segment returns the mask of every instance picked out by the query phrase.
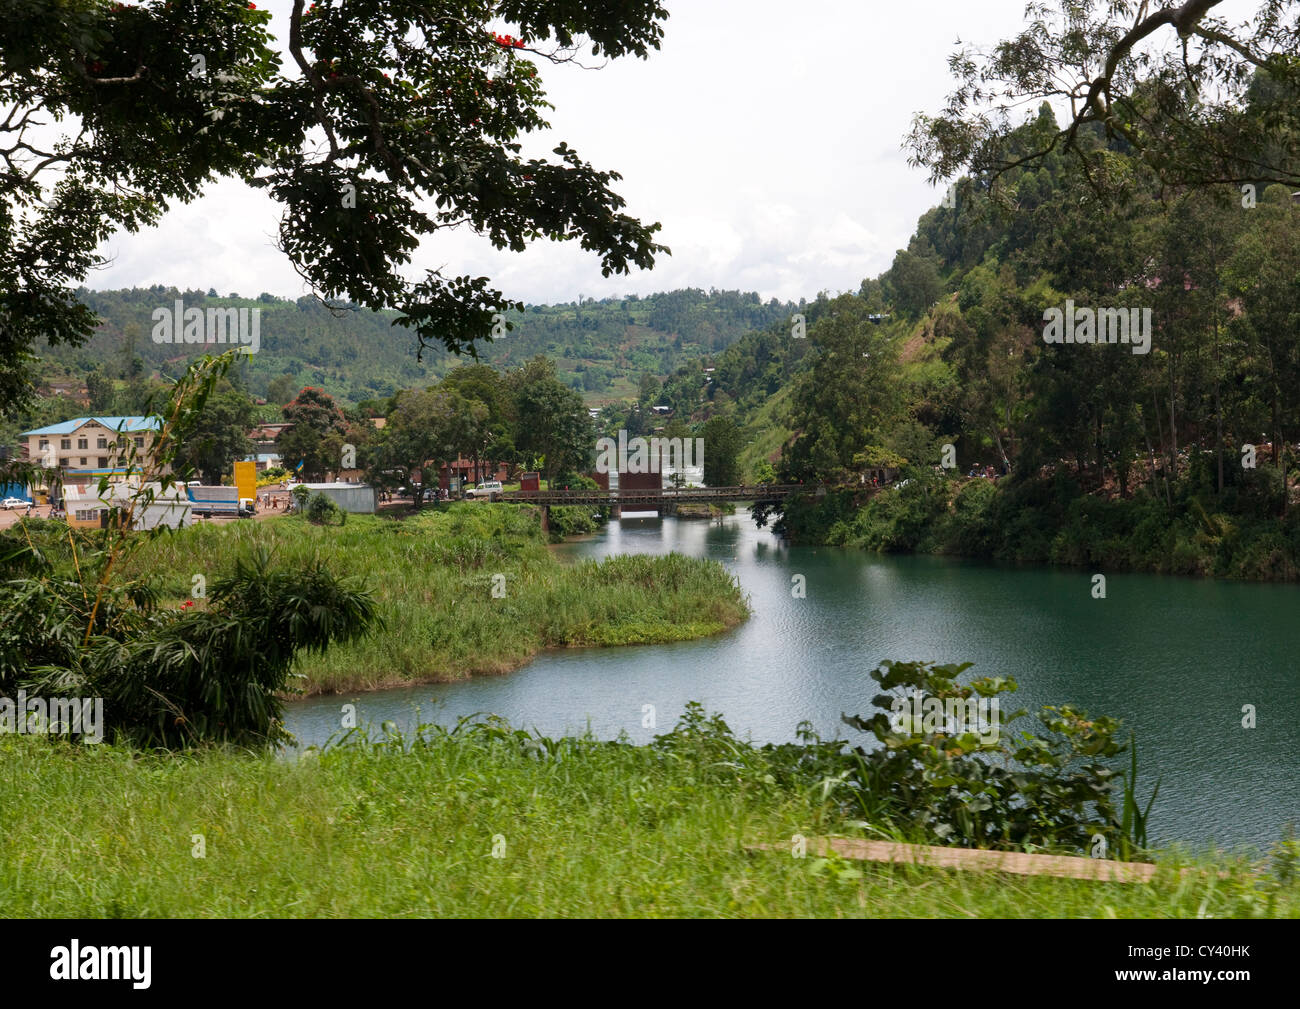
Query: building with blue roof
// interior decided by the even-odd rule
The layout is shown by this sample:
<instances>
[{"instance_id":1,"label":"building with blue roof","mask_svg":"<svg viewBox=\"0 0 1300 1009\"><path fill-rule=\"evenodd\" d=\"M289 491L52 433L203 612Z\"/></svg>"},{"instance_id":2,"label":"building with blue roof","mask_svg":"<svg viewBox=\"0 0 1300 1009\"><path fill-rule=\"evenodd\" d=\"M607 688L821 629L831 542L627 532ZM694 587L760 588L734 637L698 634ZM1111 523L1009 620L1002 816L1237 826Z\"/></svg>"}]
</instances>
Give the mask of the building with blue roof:
<instances>
[{"instance_id":1,"label":"building with blue roof","mask_svg":"<svg viewBox=\"0 0 1300 1009\"><path fill-rule=\"evenodd\" d=\"M65 483L95 481L104 476L114 479L125 478L130 472L153 471L155 443L163 424L159 416L85 416L24 432L19 436L26 439L27 458L45 468L61 470Z\"/></svg>"}]
</instances>

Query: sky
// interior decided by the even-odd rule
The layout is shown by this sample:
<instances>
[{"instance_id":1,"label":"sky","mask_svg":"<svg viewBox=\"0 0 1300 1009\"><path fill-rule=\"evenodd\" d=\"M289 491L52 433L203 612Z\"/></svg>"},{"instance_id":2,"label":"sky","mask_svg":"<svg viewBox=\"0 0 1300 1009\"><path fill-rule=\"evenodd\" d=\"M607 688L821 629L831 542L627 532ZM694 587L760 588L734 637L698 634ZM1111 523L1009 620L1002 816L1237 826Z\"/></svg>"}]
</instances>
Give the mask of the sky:
<instances>
[{"instance_id":1,"label":"sky","mask_svg":"<svg viewBox=\"0 0 1300 1009\"><path fill-rule=\"evenodd\" d=\"M851 290L888 268L897 249L905 247L919 216L942 198L921 169L909 168L902 142L914 113L939 111L951 86L946 61L959 42L986 47L1019 31L1025 0L799 0L664 0L669 13L662 48L647 59L623 58L596 70L538 64L550 99L552 130L526 140L524 154L540 157L564 139L595 167L624 175L614 187L628 202L627 213L664 226L656 239L673 250L651 270L602 278L598 256L570 243L537 242L524 253L503 252L463 229L426 238L407 273L414 277L428 269L490 277L509 299L539 304L695 287L744 290L783 300ZM279 215L272 201L238 181L221 180L198 201L173 207L156 229L114 236L101 250L111 263L87 278L87 286L102 289L157 285L297 298L309 291L273 243ZM289 0L269 0L277 38L286 35Z\"/></svg>"}]
</instances>

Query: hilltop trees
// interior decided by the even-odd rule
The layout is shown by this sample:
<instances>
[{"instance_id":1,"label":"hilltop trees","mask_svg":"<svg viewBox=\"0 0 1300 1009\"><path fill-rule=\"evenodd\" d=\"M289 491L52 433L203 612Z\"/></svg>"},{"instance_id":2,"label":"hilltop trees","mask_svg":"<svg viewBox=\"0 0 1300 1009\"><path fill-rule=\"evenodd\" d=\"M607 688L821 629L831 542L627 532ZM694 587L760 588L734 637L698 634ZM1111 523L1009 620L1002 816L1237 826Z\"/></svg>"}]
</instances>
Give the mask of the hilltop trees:
<instances>
[{"instance_id":1,"label":"hilltop trees","mask_svg":"<svg viewBox=\"0 0 1300 1009\"><path fill-rule=\"evenodd\" d=\"M375 451L371 468L374 479L380 486L392 486L400 482L409 484L415 471L420 470L425 487L437 485L439 466L470 453L488 419L488 410L480 401L467 399L446 383L424 390L401 393ZM417 496L415 506L420 507L421 498Z\"/></svg>"},{"instance_id":2,"label":"hilltop trees","mask_svg":"<svg viewBox=\"0 0 1300 1009\"><path fill-rule=\"evenodd\" d=\"M266 398L269 403L281 406L285 405L293 398L295 390L294 376L285 374L271 380L268 388Z\"/></svg>"},{"instance_id":3,"label":"hilltop trees","mask_svg":"<svg viewBox=\"0 0 1300 1009\"><path fill-rule=\"evenodd\" d=\"M442 386L457 392L466 399L475 413L465 431L464 456L473 460L476 464L483 459L512 463L517 461L518 451L515 444L515 403L506 386L504 376L493 368L480 364L465 364L451 370L443 380Z\"/></svg>"},{"instance_id":4,"label":"hilltop trees","mask_svg":"<svg viewBox=\"0 0 1300 1009\"><path fill-rule=\"evenodd\" d=\"M101 368L96 367L87 374L86 385L88 400L88 408L92 414L101 415L110 415L113 411L115 400L115 391L111 380L106 376Z\"/></svg>"},{"instance_id":5,"label":"hilltop trees","mask_svg":"<svg viewBox=\"0 0 1300 1009\"><path fill-rule=\"evenodd\" d=\"M739 453L743 446L742 431L736 421L733 410L723 414L716 415L705 422L700 431L704 449L704 484L713 487L738 485L742 482Z\"/></svg>"}]
</instances>

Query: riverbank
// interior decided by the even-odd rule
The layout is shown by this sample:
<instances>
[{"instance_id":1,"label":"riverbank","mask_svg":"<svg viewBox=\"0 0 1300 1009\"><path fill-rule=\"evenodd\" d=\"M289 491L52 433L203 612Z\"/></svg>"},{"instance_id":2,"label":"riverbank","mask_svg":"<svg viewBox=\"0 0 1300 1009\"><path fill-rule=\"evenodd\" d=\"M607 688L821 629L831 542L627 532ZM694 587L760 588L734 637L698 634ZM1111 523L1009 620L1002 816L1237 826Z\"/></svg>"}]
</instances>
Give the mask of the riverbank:
<instances>
[{"instance_id":1,"label":"riverbank","mask_svg":"<svg viewBox=\"0 0 1300 1009\"><path fill-rule=\"evenodd\" d=\"M362 579L377 600L384 624L361 641L301 657L296 668L304 694L365 691L421 683L443 683L518 669L543 649L676 642L718 634L746 620L749 610L738 586L717 563L683 556L610 558L581 564L562 563L552 556L533 511L510 505L456 504L426 511L400 520L354 515L343 526L314 526L296 515L271 522L195 526L148 542L130 562L130 573L155 578L164 596L178 602L231 568L236 557L265 546L279 563L301 566L318 557L337 575Z\"/></svg>"},{"instance_id":2,"label":"riverbank","mask_svg":"<svg viewBox=\"0 0 1300 1009\"><path fill-rule=\"evenodd\" d=\"M903 486L883 490L864 503L841 491L813 501L792 502L774 528L796 542L855 547L881 552L932 554L1014 563L1241 580L1292 582L1300 580L1300 509L1293 508L1285 519L1275 516L1276 502L1235 490L1220 500L1200 489L1176 485L1170 501L1144 492L1128 499L1084 495L1068 478L1012 481L964 480L923 471L911 473Z\"/></svg>"},{"instance_id":3,"label":"riverbank","mask_svg":"<svg viewBox=\"0 0 1300 1009\"><path fill-rule=\"evenodd\" d=\"M772 780L755 751L746 749L722 761L708 747L660 749L577 740L537 740L503 730L430 737L416 745L347 745L296 761L216 751L176 755L142 754L106 744L78 747L34 737L0 736L0 828L6 841L0 860L0 910L9 917L837 917L1220 918L1300 915L1300 892L1283 859L1269 863L1223 854L1188 860L1172 849L1157 853L1158 874L1151 883L1125 884L907 867L791 855L790 838L862 830L830 819L813 790ZM755 842L775 842L781 851L748 852Z\"/></svg>"}]
</instances>

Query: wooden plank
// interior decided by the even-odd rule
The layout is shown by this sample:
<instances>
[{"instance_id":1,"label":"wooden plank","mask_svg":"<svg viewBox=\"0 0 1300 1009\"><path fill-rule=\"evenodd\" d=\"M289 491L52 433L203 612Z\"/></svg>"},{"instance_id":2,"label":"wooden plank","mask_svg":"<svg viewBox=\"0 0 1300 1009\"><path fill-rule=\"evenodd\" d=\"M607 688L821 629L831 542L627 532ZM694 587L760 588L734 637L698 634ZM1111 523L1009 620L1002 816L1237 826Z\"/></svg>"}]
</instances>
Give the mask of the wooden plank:
<instances>
[{"instance_id":1,"label":"wooden plank","mask_svg":"<svg viewBox=\"0 0 1300 1009\"><path fill-rule=\"evenodd\" d=\"M1023 875L1042 875L1098 881L1123 882L1150 882L1158 868L1153 864L1116 861L1083 857L917 845L895 842L848 838L807 838L806 851L825 857L830 851L847 859L964 870L1002 872ZM791 844L763 844L747 845L748 850L792 851Z\"/></svg>"}]
</instances>

